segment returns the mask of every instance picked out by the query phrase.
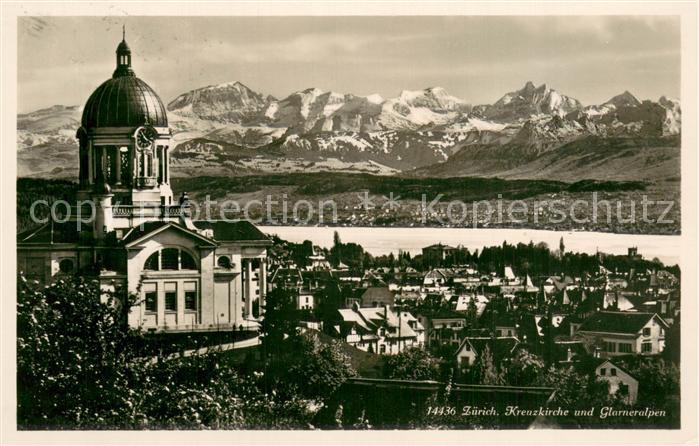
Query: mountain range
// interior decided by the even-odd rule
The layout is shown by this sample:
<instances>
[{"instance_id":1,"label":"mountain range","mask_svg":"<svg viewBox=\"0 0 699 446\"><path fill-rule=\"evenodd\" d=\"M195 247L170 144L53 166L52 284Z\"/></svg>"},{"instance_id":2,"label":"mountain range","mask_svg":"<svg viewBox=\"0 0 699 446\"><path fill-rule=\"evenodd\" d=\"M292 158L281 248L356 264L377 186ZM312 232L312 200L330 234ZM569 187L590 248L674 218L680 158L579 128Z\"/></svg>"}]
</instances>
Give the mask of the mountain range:
<instances>
[{"instance_id":1,"label":"mountain range","mask_svg":"<svg viewBox=\"0 0 699 446\"><path fill-rule=\"evenodd\" d=\"M167 104L169 122L173 132L172 174L222 175L294 171L348 171L426 176L498 176L506 178L547 178L571 181L582 179L633 179L650 180L679 175L679 135L681 131L681 108L678 100L661 97L657 101L639 100L627 90L601 104L588 106L543 84L538 86L529 81L520 89L507 93L493 104L472 105L437 86L416 91L404 90L396 97L387 99L377 95L361 96L311 88L295 92L282 99L254 91L238 81L188 91ZM74 136L80 120L81 107L58 105L18 116L18 172L20 176L74 177L77 172L77 146Z\"/></svg>"}]
</instances>

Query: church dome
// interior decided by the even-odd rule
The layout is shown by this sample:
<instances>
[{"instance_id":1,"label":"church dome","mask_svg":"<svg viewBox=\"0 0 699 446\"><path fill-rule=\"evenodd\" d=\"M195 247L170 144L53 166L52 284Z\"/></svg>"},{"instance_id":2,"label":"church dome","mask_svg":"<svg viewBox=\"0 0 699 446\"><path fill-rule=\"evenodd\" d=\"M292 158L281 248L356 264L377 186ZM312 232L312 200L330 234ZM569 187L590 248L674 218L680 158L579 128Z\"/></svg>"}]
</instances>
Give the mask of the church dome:
<instances>
[{"instance_id":1,"label":"church dome","mask_svg":"<svg viewBox=\"0 0 699 446\"><path fill-rule=\"evenodd\" d=\"M82 117L82 126L86 129L101 127L136 127L147 124L157 127L168 127L166 109L159 97L153 89L135 75L131 67L131 52L125 40L122 40L117 49L117 66L112 77L99 86L92 94L85 105Z\"/></svg>"},{"instance_id":2,"label":"church dome","mask_svg":"<svg viewBox=\"0 0 699 446\"><path fill-rule=\"evenodd\" d=\"M147 123L156 127L168 127L167 119L165 106L152 88L136 76L125 75L109 79L97 88L89 98L84 108L82 119L82 126L86 129L98 127L136 127Z\"/></svg>"}]
</instances>

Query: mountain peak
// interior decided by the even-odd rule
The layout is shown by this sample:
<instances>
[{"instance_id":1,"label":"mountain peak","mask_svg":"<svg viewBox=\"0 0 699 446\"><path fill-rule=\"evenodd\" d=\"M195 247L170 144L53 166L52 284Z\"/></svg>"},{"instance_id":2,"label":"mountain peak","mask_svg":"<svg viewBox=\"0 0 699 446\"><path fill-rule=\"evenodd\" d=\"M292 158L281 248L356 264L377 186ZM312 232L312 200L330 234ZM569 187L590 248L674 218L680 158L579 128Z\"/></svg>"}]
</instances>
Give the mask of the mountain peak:
<instances>
[{"instance_id":1,"label":"mountain peak","mask_svg":"<svg viewBox=\"0 0 699 446\"><path fill-rule=\"evenodd\" d=\"M375 93L367 96L366 95L366 100L369 102L376 104L380 104L384 102L384 98L379 94Z\"/></svg>"},{"instance_id":2,"label":"mountain peak","mask_svg":"<svg viewBox=\"0 0 699 446\"><path fill-rule=\"evenodd\" d=\"M522 89L510 92L506 94L494 104L486 108L485 112L485 116L489 118L509 121L513 121L530 118L530 116L545 113L562 116L574 110L582 108L580 102L573 98L561 94L550 88L544 83L536 87L532 81L527 81Z\"/></svg>"},{"instance_id":3,"label":"mountain peak","mask_svg":"<svg viewBox=\"0 0 699 446\"><path fill-rule=\"evenodd\" d=\"M183 115L224 122L240 122L257 113L264 107L268 100L265 96L252 90L239 81L232 81L208 86L190 91L179 96L169 103L167 109L172 112L178 112Z\"/></svg>"},{"instance_id":4,"label":"mountain peak","mask_svg":"<svg viewBox=\"0 0 699 446\"><path fill-rule=\"evenodd\" d=\"M605 104L611 104L617 107L628 106L637 106L642 103L631 93L626 89L624 92L609 99Z\"/></svg>"}]
</instances>

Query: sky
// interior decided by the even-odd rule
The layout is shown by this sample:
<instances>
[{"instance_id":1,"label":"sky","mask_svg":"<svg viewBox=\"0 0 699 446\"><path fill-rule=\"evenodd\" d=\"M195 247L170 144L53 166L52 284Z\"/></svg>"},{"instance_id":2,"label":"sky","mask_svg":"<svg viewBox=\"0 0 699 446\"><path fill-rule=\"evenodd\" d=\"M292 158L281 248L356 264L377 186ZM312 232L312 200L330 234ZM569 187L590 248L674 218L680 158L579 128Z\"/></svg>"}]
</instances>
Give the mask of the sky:
<instances>
[{"instance_id":1,"label":"sky","mask_svg":"<svg viewBox=\"0 0 699 446\"><path fill-rule=\"evenodd\" d=\"M26 17L18 19L18 110L27 112L54 105L82 105L96 87L111 76L115 66L115 50L122 37L122 25L126 26L126 39L132 51L132 65L137 75L155 89L165 103L192 89L237 80L258 92L282 98L294 92L312 87L363 96L377 93L386 98L397 96L402 91L438 86L473 104L493 103L506 93L522 88L527 81L544 84L587 105L601 103L626 89L641 99L657 99L662 95L680 97L680 20L672 16L554 16L344 17Z\"/></svg>"}]
</instances>

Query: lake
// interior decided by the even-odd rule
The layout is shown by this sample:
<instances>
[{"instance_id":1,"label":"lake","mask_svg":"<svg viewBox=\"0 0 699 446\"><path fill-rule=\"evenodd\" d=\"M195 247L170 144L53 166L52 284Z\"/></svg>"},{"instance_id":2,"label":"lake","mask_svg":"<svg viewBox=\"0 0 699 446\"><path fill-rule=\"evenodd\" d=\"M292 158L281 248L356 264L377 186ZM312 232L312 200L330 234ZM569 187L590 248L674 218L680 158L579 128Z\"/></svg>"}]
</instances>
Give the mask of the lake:
<instances>
[{"instance_id":1,"label":"lake","mask_svg":"<svg viewBox=\"0 0 699 446\"><path fill-rule=\"evenodd\" d=\"M627 254L627 247L636 246L640 255L647 259L657 258L667 265L672 265L680 262L679 254L681 250L682 237L677 235L659 235L621 234L590 232L566 232L542 230L517 229L467 228L398 228L376 227L312 227L290 226L259 226L263 232L277 235L281 238L295 243L310 240L317 245L328 248L332 246L334 231L338 232L342 241L358 243L368 252L374 255L385 255L391 252L397 253L399 249L410 252L412 256L421 253L422 248L431 244L440 243L454 246L462 245L473 251L487 246L500 245L505 240L510 244L535 242L546 242L551 249L558 249L560 238L563 237L566 250L572 252L583 252L593 254L598 250L610 254Z\"/></svg>"}]
</instances>

